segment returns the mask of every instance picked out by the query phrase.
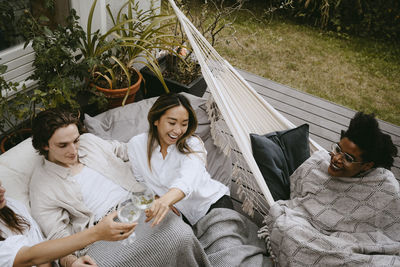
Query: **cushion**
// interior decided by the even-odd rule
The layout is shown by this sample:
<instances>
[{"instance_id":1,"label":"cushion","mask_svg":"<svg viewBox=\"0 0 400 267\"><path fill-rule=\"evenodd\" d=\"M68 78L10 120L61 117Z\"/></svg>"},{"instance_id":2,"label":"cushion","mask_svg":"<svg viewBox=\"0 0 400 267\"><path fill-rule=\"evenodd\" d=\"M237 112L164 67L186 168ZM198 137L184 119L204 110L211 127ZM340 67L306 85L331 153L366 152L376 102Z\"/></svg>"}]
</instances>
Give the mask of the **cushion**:
<instances>
[{"instance_id":1,"label":"cushion","mask_svg":"<svg viewBox=\"0 0 400 267\"><path fill-rule=\"evenodd\" d=\"M32 145L32 139L28 138L13 148L0 155L0 179L6 190L6 196L21 201L30 211L29 198L29 192L28 187L34 168L42 162L42 158L35 150Z\"/></svg>"},{"instance_id":2,"label":"cushion","mask_svg":"<svg viewBox=\"0 0 400 267\"><path fill-rule=\"evenodd\" d=\"M128 142L130 138L138 134L148 131L148 127L147 114L157 97L154 97L113 109L107 111L94 117L85 114L85 118L84 122L88 131L104 139L112 139L124 142ZM230 186L229 182L231 175L232 163L230 158L226 157L214 143L210 133L210 124L205 107L206 99L194 96L186 93L182 93L190 100L192 106L196 113L198 121L198 125L196 133L204 142L207 152L207 169L211 176L213 178L224 183L225 185Z\"/></svg>"},{"instance_id":3,"label":"cushion","mask_svg":"<svg viewBox=\"0 0 400 267\"><path fill-rule=\"evenodd\" d=\"M275 201L276 200L285 200L290 198L290 181L289 176L310 156L309 141L309 124L304 124L292 129L269 133L265 135L250 134L251 143L254 157L270 191Z\"/></svg>"}]
</instances>

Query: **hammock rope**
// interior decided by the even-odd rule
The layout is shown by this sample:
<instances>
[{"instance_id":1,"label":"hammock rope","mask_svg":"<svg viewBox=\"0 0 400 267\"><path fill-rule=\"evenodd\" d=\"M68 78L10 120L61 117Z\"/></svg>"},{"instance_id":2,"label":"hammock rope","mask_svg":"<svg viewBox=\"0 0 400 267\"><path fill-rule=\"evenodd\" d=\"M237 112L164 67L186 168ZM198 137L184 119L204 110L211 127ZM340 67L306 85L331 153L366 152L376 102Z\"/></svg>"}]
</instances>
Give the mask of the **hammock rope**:
<instances>
[{"instance_id":1,"label":"hammock rope","mask_svg":"<svg viewBox=\"0 0 400 267\"><path fill-rule=\"evenodd\" d=\"M234 150L234 169L233 174L238 185L238 195L244 197L242 209L250 215L256 210L265 215L270 207L274 202L273 198L255 161L252 152L249 133L263 134L295 127L292 123L277 111L259 95L241 75L223 58L217 52L176 5L173 0L168 0L174 11L190 43L201 68L203 76L208 86L211 96L207 104L207 109L211 123L211 133L216 143L227 156ZM322 148L310 139L312 152Z\"/></svg>"}]
</instances>

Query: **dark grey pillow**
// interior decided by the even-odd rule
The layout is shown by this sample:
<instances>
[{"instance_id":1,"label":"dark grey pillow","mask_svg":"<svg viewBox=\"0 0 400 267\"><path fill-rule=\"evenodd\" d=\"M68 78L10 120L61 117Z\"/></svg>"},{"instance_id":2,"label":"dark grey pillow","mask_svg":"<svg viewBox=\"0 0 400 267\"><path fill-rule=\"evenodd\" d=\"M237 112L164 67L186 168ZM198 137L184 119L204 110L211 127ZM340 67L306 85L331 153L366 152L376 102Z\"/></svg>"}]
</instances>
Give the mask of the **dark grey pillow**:
<instances>
[{"instance_id":1,"label":"dark grey pillow","mask_svg":"<svg viewBox=\"0 0 400 267\"><path fill-rule=\"evenodd\" d=\"M310 156L309 143L309 124L304 124L296 128L282 131L274 132L264 135L250 134L253 153L253 155L275 201L281 199L285 200L290 198L290 183L289 176Z\"/></svg>"}]
</instances>

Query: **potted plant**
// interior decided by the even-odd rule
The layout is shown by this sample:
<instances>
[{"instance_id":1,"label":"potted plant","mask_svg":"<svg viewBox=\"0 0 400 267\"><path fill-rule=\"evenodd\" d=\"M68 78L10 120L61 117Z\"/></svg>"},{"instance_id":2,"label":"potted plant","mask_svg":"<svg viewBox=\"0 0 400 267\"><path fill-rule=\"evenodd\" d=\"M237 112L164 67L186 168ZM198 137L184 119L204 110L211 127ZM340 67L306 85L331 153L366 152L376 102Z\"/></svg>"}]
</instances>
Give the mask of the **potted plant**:
<instances>
[{"instance_id":1,"label":"potted plant","mask_svg":"<svg viewBox=\"0 0 400 267\"><path fill-rule=\"evenodd\" d=\"M187 51L187 49L183 47L177 50L178 55L167 53L161 56L158 60L165 82L170 91L177 93L184 92L192 94L201 97L204 93L207 87L207 85L201 73L201 69L196 59L186 56L183 51ZM159 95L163 93L163 86L153 73L146 67L140 70L146 82L146 87L150 89L145 96L147 98ZM192 54L188 56L194 56Z\"/></svg>"},{"instance_id":2,"label":"potted plant","mask_svg":"<svg viewBox=\"0 0 400 267\"><path fill-rule=\"evenodd\" d=\"M113 25L104 35L97 31L92 34L92 19L97 0L95 0L92 5L88 18L87 31L87 35L82 44L82 53L86 60L90 63L91 77L91 81L94 86L108 97L110 108L134 101L134 95L140 87L142 76L140 72L134 66L138 64L143 64L154 73L168 93L168 89L163 79L155 53L156 49L165 49L170 51L175 44L173 36L165 33L165 29L170 27L172 16L165 15L157 13L159 8L154 7L153 0L149 9L145 10L140 9L138 3L134 0L129 0L123 4L115 15L112 13L109 5L107 5L107 13L112 21Z\"/></svg>"},{"instance_id":3,"label":"potted plant","mask_svg":"<svg viewBox=\"0 0 400 267\"><path fill-rule=\"evenodd\" d=\"M8 67L4 65L0 65L0 89L1 93L0 98L0 132L2 137L0 143L0 149L2 153L30 136L31 132L30 127L30 120L34 115L34 104L31 100L30 96L27 95L25 91L26 90L25 85L20 86L19 83L11 82L5 80L3 75Z\"/></svg>"},{"instance_id":4,"label":"potted plant","mask_svg":"<svg viewBox=\"0 0 400 267\"><path fill-rule=\"evenodd\" d=\"M180 25L178 19L170 29L180 45L176 47L175 55L166 50L163 56L159 58L159 63L161 67L165 82L170 90L176 92L186 92L198 96L202 96L206 90L207 86L201 74L201 70L196 58L188 44L187 38ZM212 46L216 45L218 35L226 28L232 26L232 21L236 19L233 14L241 9L243 4L243 0L236 0L229 4L224 3L224 1L207 1L198 8L193 9L189 4L189 1L182 0L175 3L192 22L202 35L208 39ZM147 68L143 68L141 71L146 81L146 86L153 89L146 97L151 97L161 93L161 85L154 76ZM172 12L169 5L164 8L169 15ZM199 14L193 14L193 10L200 10Z\"/></svg>"},{"instance_id":5,"label":"potted plant","mask_svg":"<svg viewBox=\"0 0 400 267\"><path fill-rule=\"evenodd\" d=\"M81 40L85 37L85 33L78 23L78 17L75 10L71 10L69 15L63 24L49 25L49 20L46 16L34 17L28 10L20 23L21 31L25 39L25 47L30 43L35 53L35 58L32 64L34 68L33 72L26 80L32 80L37 82L37 86L34 92L35 96L39 99L45 107L61 107L71 109L86 108L87 105L80 100L81 96L85 96L89 88L87 82L90 76L88 64L83 58L80 52ZM98 103L102 103L102 98L96 98Z\"/></svg>"},{"instance_id":6,"label":"potted plant","mask_svg":"<svg viewBox=\"0 0 400 267\"><path fill-rule=\"evenodd\" d=\"M135 92L131 85L141 85L141 73L135 69L134 63L142 63L148 67L164 82L154 53L155 49L169 49L174 46L173 36L165 34L164 30L169 26L171 16L157 14L157 10L152 4L150 10L141 10L135 0L127 0L115 15L111 11L111 7L107 5L107 13L113 23L112 27L105 34L98 31L92 32L92 22L97 1L94 0L88 15L87 32L85 33L78 23L79 18L73 8L63 25L48 26L48 19L43 16L36 18L27 12L24 22L20 23L26 40L25 46L31 43L36 55L33 64L35 68L34 73L27 79L36 80L39 86L35 91L47 107L81 108L82 112L93 115L104 110L104 102L110 108L133 101L135 97L127 98L130 94ZM89 109L82 109L86 103ZM93 108L94 103L99 109ZM105 89L96 89L101 87Z\"/></svg>"}]
</instances>

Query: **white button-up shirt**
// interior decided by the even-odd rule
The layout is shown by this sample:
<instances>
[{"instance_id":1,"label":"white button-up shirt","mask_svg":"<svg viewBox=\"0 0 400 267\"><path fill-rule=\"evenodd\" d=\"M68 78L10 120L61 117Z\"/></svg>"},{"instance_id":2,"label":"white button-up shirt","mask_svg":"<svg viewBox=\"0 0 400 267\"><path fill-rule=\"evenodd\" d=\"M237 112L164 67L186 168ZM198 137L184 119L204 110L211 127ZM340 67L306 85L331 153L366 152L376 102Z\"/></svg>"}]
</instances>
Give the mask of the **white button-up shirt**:
<instances>
[{"instance_id":1,"label":"white button-up shirt","mask_svg":"<svg viewBox=\"0 0 400 267\"><path fill-rule=\"evenodd\" d=\"M7 239L0 241L0 266L5 267L12 267L16 256L18 252L22 247L27 246L32 246L44 240L43 236L39 227L30 215L24 205L16 200L7 197L7 206L11 209L17 214L21 216L27 220L30 225L29 229L25 230L23 235L13 232L8 228L0 221L0 229L2 232L2 236Z\"/></svg>"},{"instance_id":2,"label":"white button-up shirt","mask_svg":"<svg viewBox=\"0 0 400 267\"><path fill-rule=\"evenodd\" d=\"M178 188L186 195L183 199L174 205L181 211L193 226L201 217L203 217L211 206L224 195L229 195L229 189L221 183L211 178L205 167L206 159L206 152L202 141L197 137L193 136L187 139L187 143L194 153L186 154L181 153L175 145L170 145L167 150L167 154L164 160L160 150L160 146L156 147L152 154L151 161L151 171L147 160L147 147L148 133L143 133L132 138L128 144L128 153L134 175L137 180L144 181L155 191L155 193L161 196L168 192L172 188Z\"/></svg>"}]
</instances>

